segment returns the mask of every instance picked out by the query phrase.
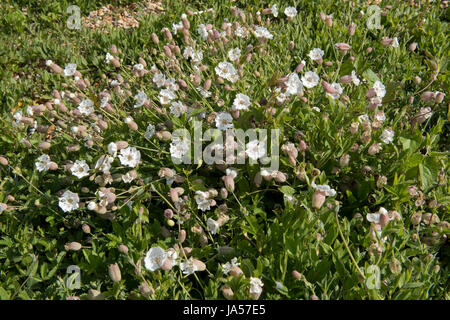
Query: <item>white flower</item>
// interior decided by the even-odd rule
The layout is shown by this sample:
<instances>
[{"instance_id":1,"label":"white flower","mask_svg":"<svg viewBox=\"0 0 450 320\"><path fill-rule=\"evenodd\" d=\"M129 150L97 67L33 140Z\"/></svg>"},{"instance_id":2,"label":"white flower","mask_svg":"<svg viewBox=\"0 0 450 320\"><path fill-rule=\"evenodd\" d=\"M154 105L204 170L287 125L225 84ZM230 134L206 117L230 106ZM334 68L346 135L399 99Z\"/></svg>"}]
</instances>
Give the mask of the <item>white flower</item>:
<instances>
[{"instance_id":1,"label":"white flower","mask_svg":"<svg viewBox=\"0 0 450 320\"><path fill-rule=\"evenodd\" d=\"M241 264L237 262L237 258L236 257L231 260L231 261L224 264L222 264L222 270L224 274L228 274L231 270L232 268L240 265Z\"/></svg>"},{"instance_id":2,"label":"white flower","mask_svg":"<svg viewBox=\"0 0 450 320\"><path fill-rule=\"evenodd\" d=\"M286 89L286 94L289 95L294 95L298 94L302 91L303 85L298 76L296 73L292 73L288 75L288 79L285 84L286 84L287 88Z\"/></svg>"},{"instance_id":3,"label":"white flower","mask_svg":"<svg viewBox=\"0 0 450 320\"><path fill-rule=\"evenodd\" d=\"M105 57L105 61L108 65L110 62L114 57L113 55L112 55L108 52L107 52Z\"/></svg>"},{"instance_id":4,"label":"white flower","mask_svg":"<svg viewBox=\"0 0 450 320\"><path fill-rule=\"evenodd\" d=\"M247 95L240 93L238 93L234 99L232 109L235 110L247 110L248 108L251 104L250 99Z\"/></svg>"},{"instance_id":5,"label":"white flower","mask_svg":"<svg viewBox=\"0 0 450 320\"><path fill-rule=\"evenodd\" d=\"M226 175L228 175L232 177L233 179L237 177L237 171L231 168L227 168L226 171ZM219 146L221 146L220 144Z\"/></svg>"},{"instance_id":6,"label":"white flower","mask_svg":"<svg viewBox=\"0 0 450 320\"><path fill-rule=\"evenodd\" d=\"M114 157L116 157L117 153L117 146L115 142L112 142L108 144L108 153Z\"/></svg>"},{"instance_id":7,"label":"white flower","mask_svg":"<svg viewBox=\"0 0 450 320\"><path fill-rule=\"evenodd\" d=\"M76 160L75 162L70 169L73 175L80 179L84 177L89 175L89 167L86 162L85 160Z\"/></svg>"},{"instance_id":8,"label":"white flower","mask_svg":"<svg viewBox=\"0 0 450 320\"><path fill-rule=\"evenodd\" d=\"M78 109L82 115L88 116L89 115L94 111L93 107L94 103L89 99L85 99L81 101L78 107Z\"/></svg>"},{"instance_id":9,"label":"white flower","mask_svg":"<svg viewBox=\"0 0 450 320\"><path fill-rule=\"evenodd\" d=\"M100 108L104 108L109 101L110 97L109 99L109 96L106 96L102 98L100 104Z\"/></svg>"},{"instance_id":10,"label":"white flower","mask_svg":"<svg viewBox=\"0 0 450 320\"><path fill-rule=\"evenodd\" d=\"M173 137L170 145L170 149L171 157L175 159L182 159L185 154L190 151L190 145L189 140L185 139L180 139L180 137Z\"/></svg>"},{"instance_id":11,"label":"white flower","mask_svg":"<svg viewBox=\"0 0 450 320\"><path fill-rule=\"evenodd\" d=\"M183 28L183 24L182 21L178 21L180 22L177 24L173 23L172 26L172 30L173 30L172 32L175 36L177 33L177 31Z\"/></svg>"},{"instance_id":12,"label":"white flower","mask_svg":"<svg viewBox=\"0 0 450 320\"><path fill-rule=\"evenodd\" d=\"M49 170L50 164L50 158L48 155L44 154L39 157L38 156L36 163L35 161L35 165L38 171L40 172Z\"/></svg>"},{"instance_id":13,"label":"white flower","mask_svg":"<svg viewBox=\"0 0 450 320\"><path fill-rule=\"evenodd\" d=\"M144 105L145 101L147 100L147 96L145 92L144 91L140 91L139 93L135 95L136 103L134 106L134 108L140 107L140 106Z\"/></svg>"},{"instance_id":14,"label":"white flower","mask_svg":"<svg viewBox=\"0 0 450 320\"><path fill-rule=\"evenodd\" d=\"M315 48L311 50L308 55L312 60L321 60L323 58L324 52L324 51L319 48Z\"/></svg>"},{"instance_id":15,"label":"white flower","mask_svg":"<svg viewBox=\"0 0 450 320\"><path fill-rule=\"evenodd\" d=\"M269 32L267 28L261 26L257 26L254 31L255 35L257 38L272 39L273 37L273 35Z\"/></svg>"},{"instance_id":16,"label":"white flower","mask_svg":"<svg viewBox=\"0 0 450 320\"><path fill-rule=\"evenodd\" d=\"M232 124L233 119L230 113L222 112L218 114L217 115L215 119L216 126L219 130L223 130L232 129L233 127L233 122Z\"/></svg>"},{"instance_id":17,"label":"white flower","mask_svg":"<svg viewBox=\"0 0 450 320\"><path fill-rule=\"evenodd\" d=\"M353 84L354 83L357 87L360 83L360 79L356 76L356 73L354 69L351 74Z\"/></svg>"},{"instance_id":18,"label":"white flower","mask_svg":"<svg viewBox=\"0 0 450 320\"><path fill-rule=\"evenodd\" d=\"M385 129L380 136L380 140L386 144L388 144L392 142L394 138L395 132L391 129Z\"/></svg>"},{"instance_id":19,"label":"white flower","mask_svg":"<svg viewBox=\"0 0 450 320\"><path fill-rule=\"evenodd\" d=\"M194 272L198 270L197 266L196 266L192 257L185 262L180 263L180 269L182 270L183 274L189 275L194 273Z\"/></svg>"},{"instance_id":20,"label":"white flower","mask_svg":"<svg viewBox=\"0 0 450 320\"><path fill-rule=\"evenodd\" d=\"M110 171L111 165L114 160L114 157L112 156L106 155L102 155L98 160L96 163L95 168L96 169L103 171L105 173Z\"/></svg>"},{"instance_id":21,"label":"white flower","mask_svg":"<svg viewBox=\"0 0 450 320\"><path fill-rule=\"evenodd\" d=\"M139 71L144 70L144 66L140 63L133 65L133 69L137 71Z\"/></svg>"},{"instance_id":22,"label":"white flower","mask_svg":"<svg viewBox=\"0 0 450 320\"><path fill-rule=\"evenodd\" d=\"M271 8L272 13L275 18L276 16L277 18L278 14L277 4L274 4Z\"/></svg>"},{"instance_id":23,"label":"white flower","mask_svg":"<svg viewBox=\"0 0 450 320\"><path fill-rule=\"evenodd\" d=\"M305 73L305 74L301 79L304 86L308 88L312 88L316 86L319 82L319 77L316 73L312 71L309 71Z\"/></svg>"},{"instance_id":24,"label":"white flower","mask_svg":"<svg viewBox=\"0 0 450 320\"><path fill-rule=\"evenodd\" d=\"M328 185L316 185L315 182L312 182L312 187L315 189L325 192L326 196L335 196L337 192Z\"/></svg>"},{"instance_id":25,"label":"white flower","mask_svg":"<svg viewBox=\"0 0 450 320\"><path fill-rule=\"evenodd\" d=\"M178 254L176 250L172 248L170 248L165 251L166 255L166 257L170 262L172 266L174 266L178 264L177 260L178 256Z\"/></svg>"},{"instance_id":26,"label":"white flower","mask_svg":"<svg viewBox=\"0 0 450 320\"><path fill-rule=\"evenodd\" d=\"M341 93L342 95L343 89L339 83L333 82L331 85L337 92L333 94L327 93L325 94L328 96L332 98L333 99L338 99Z\"/></svg>"},{"instance_id":27,"label":"white flower","mask_svg":"<svg viewBox=\"0 0 450 320\"><path fill-rule=\"evenodd\" d=\"M52 60L46 60L46 66L50 66L54 63L53 62Z\"/></svg>"},{"instance_id":28,"label":"white flower","mask_svg":"<svg viewBox=\"0 0 450 320\"><path fill-rule=\"evenodd\" d=\"M196 88L204 98L208 98L212 95L211 94L210 92L205 90L201 87L198 87Z\"/></svg>"},{"instance_id":29,"label":"white flower","mask_svg":"<svg viewBox=\"0 0 450 320\"><path fill-rule=\"evenodd\" d=\"M195 199L198 206L198 209L204 211L210 210L210 206L209 193L207 192L200 191L196 191Z\"/></svg>"},{"instance_id":30,"label":"white flower","mask_svg":"<svg viewBox=\"0 0 450 320\"><path fill-rule=\"evenodd\" d=\"M251 277L250 280L250 293L253 294L259 294L262 292L262 288L264 285L262 281L258 278Z\"/></svg>"},{"instance_id":31,"label":"white flower","mask_svg":"<svg viewBox=\"0 0 450 320\"><path fill-rule=\"evenodd\" d=\"M133 181L135 177L134 176L133 174L129 174L131 173L129 172L124 175L122 175L122 181L125 183L129 183Z\"/></svg>"},{"instance_id":32,"label":"white flower","mask_svg":"<svg viewBox=\"0 0 450 320\"><path fill-rule=\"evenodd\" d=\"M170 103L170 101L176 98L176 97L173 91L169 89L162 89L160 92L159 99L161 104L165 105Z\"/></svg>"},{"instance_id":33,"label":"white flower","mask_svg":"<svg viewBox=\"0 0 450 320\"><path fill-rule=\"evenodd\" d=\"M170 109L171 113L172 114L176 117L179 117L186 112L186 108L185 107L181 102L177 101L173 102L172 102Z\"/></svg>"},{"instance_id":34,"label":"white flower","mask_svg":"<svg viewBox=\"0 0 450 320\"><path fill-rule=\"evenodd\" d=\"M78 209L79 207L78 202L79 204L79 199L78 194L72 192L68 190L63 193L63 194L59 199L59 207L65 212L70 212L70 211Z\"/></svg>"},{"instance_id":35,"label":"white flower","mask_svg":"<svg viewBox=\"0 0 450 320\"><path fill-rule=\"evenodd\" d=\"M147 253L145 258L144 259L144 264L145 268L151 271L155 271L159 269L163 264L165 260L167 257L165 250L158 246L159 247L152 247Z\"/></svg>"},{"instance_id":36,"label":"white flower","mask_svg":"<svg viewBox=\"0 0 450 320\"><path fill-rule=\"evenodd\" d=\"M241 55L241 50L238 48L233 48L235 49L230 49L228 52L228 57L231 61L235 61L239 59Z\"/></svg>"},{"instance_id":37,"label":"white flower","mask_svg":"<svg viewBox=\"0 0 450 320\"><path fill-rule=\"evenodd\" d=\"M385 112L380 111L376 114L375 114L374 118L376 119L374 120L380 121L384 121L386 118L385 114L383 113Z\"/></svg>"},{"instance_id":38,"label":"white flower","mask_svg":"<svg viewBox=\"0 0 450 320\"><path fill-rule=\"evenodd\" d=\"M264 156L266 153L265 145L261 142L258 140L253 140L246 144L246 151L245 151L249 158L253 160L256 160Z\"/></svg>"},{"instance_id":39,"label":"white flower","mask_svg":"<svg viewBox=\"0 0 450 320\"><path fill-rule=\"evenodd\" d=\"M208 36L208 32L205 25L204 24L200 24L197 29L197 31L202 38L202 40L206 40Z\"/></svg>"},{"instance_id":40,"label":"white flower","mask_svg":"<svg viewBox=\"0 0 450 320\"><path fill-rule=\"evenodd\" d=\"M385 86L379 81L378 80L374 83L373 88L375 90L377 97L382 98L385 96L386 92Z\"/></svg>"},{"instance_id":41,"label":"white flower","mask_svg":"<svg viewBox=\"0 0 450 320\"><path fill-rule=\"evenodd\" d=\"M358 121L361 123L365 122L369 122L370 121L368 116L367 114L363 114L363 115L358 116Z\"/></svg>"},{"instance_id":42,"label":"white flower","mask_svg":"<svg viewBox=\"0 0 450 320\"><path fill-rule=\"evenodd\" d=\"M208 218L207 223L207 227L209 232L214 235L215 233L216 235L220 227L219 223L211 218Z\"/></svg>"},{"instance_id":43,"label":"white flower","mask_svg":"<svg viewBox=\"0 0 450 320\"><path fill-rule=\"evenodd\" d=\"M399 45L398 39L399 38L395 37L394 36L393 41L391 46L396 48L400 46Z\"/></svg>"},{"instance_id":44,"label":"white flower","mask_svg":"<svg viewBox=\"0 0 450 320\"><path fill-rule=\"evenodd\" d=\"M216 71L217 75L233 83L237 81L238 79L238 75L236 70L232 64L228 62L224 61L225 62L220 62L215 68L215 73Z\"/></svg>"},{"instance_id":45,"label":"white flower","mask_svg":"<svg viewBox=\"0 0 450 320\"><path fill-rule=\"evenodd\" d=\"M71 76L75 74L77 66L75 63L70 63L65 66L64 72L64 76Z\"/></svg>"},{"instance_id":46,"label":"white flower","mask_svg":"<svg viewBox=\"0 0 450 320\"><path fill-rule=\"evenodd\" d=\"M284 13L287 17L292 18L296 16L297 15L297 11L295 7L287 7L286 9L285 7Z\"/></svg>"},{"instance_id":47,"label":"white flower","mask_svg":"<svg viewBox=\"0 0 450 320\"><path fill-rule=\"evenodd\" d=\"M160 73L156 73L153 77L152 81L156 84L158 88L164 86L166 79L164 74Z\"/></svg>"},{"instance_id":48,"label":"white flower","mask_svg":"<svg viewBox=\"0 0 450 320\"><path fill-rule=\"evenodd\" d=\"M136 167L138 164L140 160L141 155L139 151L134 147L128 147L120 150L120 155L118 156L120 161L122 165L125 165L131 167Z\"/></svg>"},{"instance_id":49,"label":"white flower","mask_svg":"<svg viewBox=\"0 0 450 320\"><path fill-rule=\"evenodd\" d=\"M145 136L148 140L149 139L154 135L155 131L155 126L153 124L149 124L147 127L145 134Z\"/></svg>"},{"instance_id":50,"label":"white flower","mask_svg":"<svg viewBox=\"0 0 450 320\"><path fill-rule=\"evenodd\" d=\"M368 213L366 216L366 217L369 222L377 223L376 224L380 223L381 214L388 216L388 212L385 208L381 207L380 208L377 213Z\"/></svg>"},{"instance_id":51,"label":"white flower","mask_svg":"<svg viewBox=\"0 0 450 320\"><path fill-rule=\"evenodd\" d=\"M88 210L91 210L92 211L96 209L97 208L97 204L93 201L90 201L87 206Z\"/></svg>"},{"instance_id":52,"label":"white flower","mask_svg":"<svg viewBox=\"0 0 450 320\"><path fill-rule=\"evenodd\" d=\"M247 36L248 32L246 28L239 25L240 26L237 26L235 30L235 34L237 37L244 38Z\"/></svg>"}]
</instances>

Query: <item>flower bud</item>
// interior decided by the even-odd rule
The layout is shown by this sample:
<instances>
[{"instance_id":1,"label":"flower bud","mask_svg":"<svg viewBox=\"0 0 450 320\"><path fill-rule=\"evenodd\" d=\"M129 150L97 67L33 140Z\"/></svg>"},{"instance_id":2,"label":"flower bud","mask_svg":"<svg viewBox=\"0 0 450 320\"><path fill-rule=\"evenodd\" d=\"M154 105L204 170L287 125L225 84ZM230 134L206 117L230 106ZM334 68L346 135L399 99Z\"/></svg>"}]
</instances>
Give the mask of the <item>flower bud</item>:
<instances>
[{"instance_id":1,"label":"flower bud","mask_svg":"<svg viewBox=\"0 0 450 320\"><path fill-rule=\"evenodd\" d=\"M417 43L415 42L414 42L409 45L409 49L411 52L415 51L417 47Z\"/></svg>"},{"instance_id":2,"label":"flower bud","mask_svg":"<svg viewBox=\"0 0 450 320\"><path fill-rule=\"evenodd\" d=\"M414 213L411 217L410 220L413 225L417 225L420 224L420 223L422 219L422 214L419 212Z\"/></svg>"},{"instance_id":3,"label":"flower bud","mask_svg":"<svg viewBox=\"0 0 450 320\"><path fill-rule=\"evenodd\" d=\"M350 158L351 157L347 154L343 154L340 159L340 165L341 167L345 167L349 164Z\"/></svg>"},{"instance_id":4,"label":"flower bud","mask_svg":"<svg viewBox=\"0 0 450 320\"><path fill-rule=\"evenodd\" d=\"M321 208L324 202L325 202L326 196L325 192L317 189L314 193L313 195L312 202L312 207L317 210Z\"/></svg>"},{"instance_id":5,"label":"flower bud","mask_svg":"<svg viewBox=\"0 0 450 320\"><path fill-rule=\"evenodd\" d=\"M42 142L38 144L38 148L42 150L46 150L50 149L51 145L49 142Z\"/></svg>"},{"instance_id":6,"label":"flower bud","mask_svg":"<svg viewBox=\"0 0 450 320\"><path fill-rule=\"evenodd\" d=\"M350 23L347 29L350 36L353 36L355 33L356 28L356 24L352 22L351 25Z\"/></svg>"},{"instance_id":7,"label":"flower bud","mask_svg":"<svg viewBox=\"0 0 450 320\"><path fill-rule=\"evenodd\" d=\"M295 279L300 280L303 278L302 274L295 270L293 270L292 273L292 275Z\"/></svg>"},{"instance_id":8,"label":"flower bud","mask_svg":"<svg viewBox=\"0 0 450 320\"><path fill-rule=\"evenodd\" d=\"M1 156L0 157L0 164L6 166L10 163L9 162L5 157Z\"/></svg>"},{"instance_id":9,"label":"flower bud","mask_svg":"<svg viewBox=\"0 0 450 320\"><path fill-rule=\"evenodd\" d=\"M159 44L159 40L158 36L154 33L152 33L151 37L154 44L157 44L155 45Z\"/></svg>"},{"instance_id":10,"label":"flower bud","mask_svg":"<svg viewBox=\"0 0 450 320\"><path fill-rule=\"evenodd\" d=\"M117 282L119 282L121 279L121 272L118 264L116 263L108 266L108 272L110 277L112 281Z\"/></svg>"},{"instance_id":11,"label":"flower bud","mask_svg":"<svg viewBox=\"0 0 450 320\"><path fill-rule=\"evenodd\" d=\"M228 175L226 176L224 176L223 179L226 189L230 192L234 192L235 187L234 182L234 180L232 176Z\"/></svg>"},{"instance_id":12,"label":"flower bud","mask_svg":"<svg viewBox=\"0 0 450 320\"><path fill-rule=\"evenodd\" d=\"M127 249L129 248L125 245L122 244L118 246L118 251L124 254L128 254L129 249Z\"/></svg>"},{"instance_id":13,"label":"flower bud","mask_svg":"<svg viewBox=\"0 0 450 320\"><path fill-rule=\"evenodd\" d=\"M236 266L233 266L230 270L230 272L229 272L231 276L236 277L237 277L242 274L243 276L243 272L240 267Z\"/></svg>"},{"instance_id":14,"label":"flower bud","mask_svg":"<svg viewBox=\"0 0 450 320\"><path fill-rule=\"evenodd\" d=\"M82 231L87 234L89 234L91 231L91 229L89 225L85 224L83 224L82 227Z\"/></svg>"},{"instance_id":15,"label":"flower bud","mask_svg":"<svg viewBox=\"0 0 450 320\"><path fill-rule=\"evenodd\" d=\"M87 296L88 300L104 300L104 296L99 290L91 289L88 292Z\"/></svg>"},{"instance_id":16,"label":"flower bud","mask_svg":"<svg viewBox=\"0 0 450 320\"><path fill-rule=\"evenodd\" d=\"M230 286L228 285L224 285L221 287L221 291L224 297L228 300L232 300L234 297L234 293Z\"/></svg>"},{"instance_id":17,"label":"flower bud","mask_svg":"<svg viewBox=\"0 0 450 320\"><path fill-rule=\"evenodd\" d=\"M70 242L65 245L65 250L67 251L71 250L69 251L77 251L81 249L82 247L82 245L80 243L76 242Z\"/></svg>"},{"instance_id":18,"label":"flower bud","mask_svg":"<svg viewBox=\"0 0 450 320\"><path fill-rule=\"evenodd\" d=\"M140 293L143 295L153 295L155 292L152 286L148 284L146 283L148 282L143 282L138 288Z\"/></svg>"},{"instance_id":19,"label":"flower bud","mask_svg":"<svg viewBox=\"0 0 450 320\"><path fill-rule=\"evenodd\" d=\"M185 241L186 237L186 231L182 229L183 230L180 230L178 238L179 242L182 243Z\"/></svg>"}]
</instances>

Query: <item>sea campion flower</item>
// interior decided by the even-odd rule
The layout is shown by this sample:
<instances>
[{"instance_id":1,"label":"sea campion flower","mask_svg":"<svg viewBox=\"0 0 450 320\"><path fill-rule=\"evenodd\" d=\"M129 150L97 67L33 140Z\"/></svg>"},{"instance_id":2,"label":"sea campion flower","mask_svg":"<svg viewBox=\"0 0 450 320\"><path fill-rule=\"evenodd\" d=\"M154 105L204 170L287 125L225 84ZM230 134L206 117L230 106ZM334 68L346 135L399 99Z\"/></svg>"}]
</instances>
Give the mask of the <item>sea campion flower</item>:
<instances>
[{"instance_id":1,"label":"sea campion flower","mask_svg":"<svg viewBox=\"0 0 450 320\"><path fill-rule=\"evenodd\" d=\"M180 269L182 270L183 274L189 275L194 273L194 272L198 271L198 268L193 258L192 257L190 258L184 262L181 262L180 265Z\"/></svg>"},{"instance_id":2,"label":"sea campion flower","mask_svg":"<svg viewBox=\"0 0 450 320\"><path fill-rule=\"evenodd\" d=\"M170 103L171 101L172 100L176 98L176 97L173 91L169 89L162 89L160 92L159 96L159 100L162 105L166 105Z\"/></svg>"},{"instance_id":3,"label":"sea campion flower","mask_svg":"<svg viewBox=\"0 0 450 320\"><path fill-rule=\"evenodd\" d=\"M325 52L321 49L319 48L315 48L311 50L308 55L311 59L311 60L318 61L322 60L324 53Z\"/></svg>"},{"instance_id":4,"label":"sea campion flower","mask_svg":"<svg viewBox=\"0 0 450 320\"><path fill-rule=\"evenodd\" d=\"M182 139L179 137L173 137L170 145L170 149L171 157L174 159L182 159L185 154L190 151L190 145L188 140Z\"/></svg>"},{"instance_id":5,"label":"sea campion flower","mask_svg":"<svg viewBox=\"0 0 450 320\"><path fill-rule=\"evenodd\" d=\"M233 267L237 267L241 264L237 262L237 258L235 257L231 259L231 261L221 265L223 273L227 275L231 270Z\"/></svg>"},{"instance_id":6,"label":"sea campion flower","mask_svg":"<svg viewBox=\"0 0 450 320\"><path fill-rule=\"evenodd\" d=\"M76 160L75 162L70 169L73 175L80 179L84 177L89 175L89 167L86 162L85 160Z\"/></svg>"},{"instance_id":7,"label":"sea campion flower","mask_svg":"<svg viewBox=\"0 0 450 320\"><path fill-rule=\"evenodd\" d=\"M262 39L273 39L273 35L269 32L267 28L260 26L256 26L254 30L254 33L257 38Z\"/></svg>"},{"instance_id":8,"label":"sea campion flower","mask_svg":"<svg viewBox=\"0 0 450 320\"><path fill-rule=\"evenodd\" d=\"M36 160L35 165L38 171L40 172L49 170L50 166L50 158L48 155L44 154L37 158L37 162Z\"/></svg>"},{"instance_id":9,"label":"sea campion flower","mask_svg":"<svg viewBox=\"0 0 450 320\"><path fill-rule=\"evenodd\" d=\"M247 110L248 108L251 104L250 99L247 95L240 93L238 93L235 98L233 102L232 110Z\"/></svg>"},{"instance_id":10,"label":"sea campion flower","mask_svg":"<svg viewBox=\"0 0 450 320\"><path fill-rule=\"evenodd\" d=\"M380 137L380 140L386 144L388 144L392 142L394 138L395 132L391 129L384 129Z\"/></svg>"},{"instance_id":11,"label":"sea campion flower","mask_svg":"<svg viewBox=\"0 0 450 320\"><path fill-rule=\"evenodd\" d=\"M294 95L299 94L302 90L303 86L302 82L299 78L297 73L292 73L288 75L288 78L286 82L285 81L286 89L286 94L289 95Z\"/></svg>"},{"instance_id":12,"label":"sea campion flower","mask_svg":"<svg viewBox=\"0 0 450 320\"><path fill-rule=\"evenodd\" d=\"M312 88L316 86L319 82L319 76L313 71L307 71L301 79L301 80L303 84L306 88Z\"/></svg>"},{"instance_id":13,"label":"sea campion flower","mask_svg":"<svg viewBox=\"0 0 450 320\"><path fill-rule=\"evenodd\" d=\"M296 8L291 6L292 7L286 7L284 11L284 13L287 17L291 19L297 15L297 11Z\"/></svg>"},{"instance_id":14,"label":"sea campion flower","mask_svg":"<svg viewBox=\"0 0 450 320\"><path fill-rule=\"evenodd\" d=\"M77 66L75 63L71 63L66 65L64 70L63 73L64 71L64 76L71 76L75 74Z\"/></svg>"},{"instance_id":15,"label":"sea campion flower","mask_svg":"<svg viewBox=\"0 0 450 320\"><path fill-rule=\"evenodd\" d=\"M233 83L235 83L238 79L238 75L236 70L232 64L228 62L224 61L225 62L221 62L215 67L215 71L218 76L223 78Z\"/></svg>"},{"instance_id":16,"label":"sea campion flower","mask_svg":"<svg viewBox=\"0 0 450 320\"><path fill-rule=\"evenodd\" d=\"M79 199L78 194L72 192L68 190L63 193L63 194L59 199L59 207L65 212L69 212L73 210L75 210L79 208Z\"/></svg>"},{"instance_id":17,"label":"sea campion flower","mask_svg":"<svg viewBox=\"0 0 450 320\"><path fill-rule=\"evenodd\" d=\"M134 106L134 108L137 108L141 106L146 102L147 98L147 96L145 92L144 91L140 91L139 93L135 95L135 98L136 102Z\"/></svg>"},{"instance_id":18,"label":"sea campion flower","mask_svg":"<svg viewBox=\"0 0 450 320\"><path fill-rule=\"evenodd\" d=\"M131 167L136 167L138 164L140 160L141 156L140 151L139 151L134 147L127 147L129 148L122 149L120 150L119 159L122 165L128 166Z\"/></svg>"},{"instance_id":19,"label":"sea campion flower","mask_svg":"<svg viewBox=\"0 0 450 320\"><path fill-rule=\"evenodd\" d=\"M385 86L379 81L378 80L374 83L373 88L375 90L377 97L382 98L385 96L386 92Z\"/></svg>"},{"instance_id":20,"label":"sea campion flower","mask_svg":"<svg viewBox=\"0 0 450 320\"><path fill-rule=\"evenodd\" d=\"M261 294L262 292L262 288L264 285L262 281L258 278L251 277L250 280L250 287L249 292L253 299L257 300Z\"/></svg>"},{"instance_id":21,"label":"sea campion flower","mask_svg":"<svg viewBox=\"0 0 450 320\"><path fill-rule=\"evenodd\" d=\"M341 93L342 95L343 89L339 83L333 82L330 86L335 89L335 93L330 93L326 92L326 95L332 98L333 99L338 99Z\"/></svg>"},{"instance_id":22,"label":"sea campion flower","mask_svg":"<svg viewBox=\"0 0 450 320\"><path fill-rule=\"evenodd\" d=\"M82 100L77 109L79 110L82 115L88 116L94 111L93 106L94 104L92 100L88 99L83 99L85 100Z\"/></svg>"},{"instance_id":23,"label":"sea campion flower","mask_svg":"<svg viewBox=\"0 0 450 320\"><path fill-rule=\"evenodd\" d=\"M211 202L211 201L209 198L209 193L207 192L200 191L196 191L196 194L195 199L198 206L198 209L204 211L210 210Z\"/></svg>"},{"instance_id":24,"label":"sea campion flower","mask_svg":"<svg viewBox=\"0 0 450 320\"><path fill-rule=\"evenodd\" d=\"M228 57L231 61L235 61L239 59L241 55L241 50L238 48L233 48L228 51Z\"/></svg>"},{"instance_id":25,"label":"sea campion flower","mask_svg":"<svg viewBox=\"0 0 450 320\"><path fill-rule=\"evenodd\" d=\"M172 102L170 109L171 114L175 116L175 117L179 117L183 114L186 113L187 109L180 101L174 101L176 102Z\"/></svg>"},{"instance_id":26,"label":"sea campion flower","mask_svg":"<svg viewBox=\"0 0 450 320\"><path fill-rule=\"evenodd\" d=\"M158 246L159 247L152 247L147 253L145 258L144 259L144 264L145 268L153 272L157 270L162 267L163 264L167 257L165 250Z\"/></svg>"},{"instance_id":27,"label":"sea campion flower","mask_svg":"<svg viewBox=\"0 0 450 320\"><path fill-rule=\"evenodd\" d=\"M146 129L145 136L148 140L149 139L155 134L155 126L153 124L149 124Z\"/></svg>"},{"instance_id":28,"label":"sea campion flower","mask_svg":"<svg viewBox=\"0 0 450 320\"><path fill-rule=\"evenodd\" d=\"M109 142L107 149L108 147L108 153L114 157L118 156L117 155L118 148L116 143L115 142L111 142L110 144Z\"/></svg>"},{"instance_id":29,"label":"sea campion flower","mask_svg":"<svg viewBox=\"0 0 450 320\"><path fill-rule=\"evenodd\" d=\"M96 170L100 170L104 172L105 173L110 171L111 165L114 160L114 157L112 156L106 155L102 155L98 160L96 163L95 168Z\"/></svg>"},{"instance_id":30,"label":"sea campion flower","mask_svg":"<svg viewBox=\"0 0 450 320\"><path fill-rule=\"evenodd\" d=\"M226 112L222 112L218 114L217 114L215 119L216 127L220 130L224 130L231 129L233 128L233 124L232 122L233 120L232 115Z\"/></svg>"},{"instance_id":31,"label":"sea campion flower","mask_svg":"<svg viewBox=\"0 0 450 320\"><path fill-rule=\"evenodd\" d=\"M249 158L253 160L256 160L264 156L266 153L265 145L261 142L258 140L253 140L246 144L246 151L245 151Z\"/></svg>"},{"instance_id":32,"label":"sea campion flower","mask_svg":"<svg viewBox=\"0 0 450 320\"><path fill-rule=\"evenodd\" d=\"M218 233L220 227L219 223L215 220L211 218L208 218L207 223L208 230L212 235L217 234L217 231Z\"/></svg>"}]
</instances>

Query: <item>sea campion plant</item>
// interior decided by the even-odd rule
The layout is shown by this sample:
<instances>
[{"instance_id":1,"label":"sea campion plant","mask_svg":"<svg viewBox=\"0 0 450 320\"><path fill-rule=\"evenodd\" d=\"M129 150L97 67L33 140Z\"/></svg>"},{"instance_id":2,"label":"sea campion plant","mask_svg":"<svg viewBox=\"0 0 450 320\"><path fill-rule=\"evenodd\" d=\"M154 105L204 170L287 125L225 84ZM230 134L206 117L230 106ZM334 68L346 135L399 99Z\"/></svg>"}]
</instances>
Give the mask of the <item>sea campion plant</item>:
<instances>
[{"instance_id":1,"label":"sea campion plant","mask_svg":"<svg viewBox=\"0 0 450 320\"><path fill-rule=\"evenodd\" d=\"M366 27L368 3L313 1L298 1L294 3L267 4L263 7L240 5L189 10L180 6L150 27L144 23L124 37L141 37L134 48L118 37L103 35L94 53L61 57L42 51L39 74L45 84L34 96L23 95L19 107L4 112L2 123L4 137L0 144L0 237L0 298L167 299L406 299L448 298L448 253L445 248L449 232L448 147L441 139L447 124L445 88L449 87L445 56L446 39L439 33L448 23L439 21L441 10L437 4L427 12L403 4L381 5L383 30ZM67 266L79 266L81 281L79 289L68 286ZM210 155L223 155L213 163L194 157L195 144ZM277 165L268 167L261 163L270 155ZM271 130L276 133L261 140L261 133ZM248 132L236 140L233 130ZM407 24L398 17L408 15ZM180 161L187 157L198 161Z\"/></svg>"}]
</instances>

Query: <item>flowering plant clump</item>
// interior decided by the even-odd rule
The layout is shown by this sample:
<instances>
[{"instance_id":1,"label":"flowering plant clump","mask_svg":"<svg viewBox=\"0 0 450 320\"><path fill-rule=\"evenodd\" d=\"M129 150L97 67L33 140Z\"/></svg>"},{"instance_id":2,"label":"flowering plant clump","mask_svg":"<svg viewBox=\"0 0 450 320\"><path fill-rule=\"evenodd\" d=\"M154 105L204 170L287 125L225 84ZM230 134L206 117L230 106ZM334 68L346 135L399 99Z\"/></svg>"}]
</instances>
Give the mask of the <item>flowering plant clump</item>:
<instances>
[{"instance_id":1,"label":"flowering plant clump","mask_svg":"<svg viewBox=\"0 0 450 320\"><path fill-rule=\"evenodd\" d=\"M0 151L0 262L0 298L167 299L405 299L448 298L447 281L450 200L448 194L448 109L445 90L449 85L444 49L448 44L443 33L448 23L440 20L444 8L432 3L426 10L399 2L394 5L380 3L382 28L370 28L367 3L341 2L330 4L325 0L274 4L265 2L264 9L248 6L188 8L181 2L157 18L143 16L134 30L112 29L106 34L93 30L69 31L68 48L47 47L34 53L40 62L36 77L30 76L33 89L16 98L12 89L7 102L15 105L3 111ZM80 269L81 285L70 285L67 267L75 265Z\"/></svg>"}]
</instances>

